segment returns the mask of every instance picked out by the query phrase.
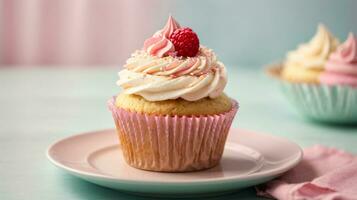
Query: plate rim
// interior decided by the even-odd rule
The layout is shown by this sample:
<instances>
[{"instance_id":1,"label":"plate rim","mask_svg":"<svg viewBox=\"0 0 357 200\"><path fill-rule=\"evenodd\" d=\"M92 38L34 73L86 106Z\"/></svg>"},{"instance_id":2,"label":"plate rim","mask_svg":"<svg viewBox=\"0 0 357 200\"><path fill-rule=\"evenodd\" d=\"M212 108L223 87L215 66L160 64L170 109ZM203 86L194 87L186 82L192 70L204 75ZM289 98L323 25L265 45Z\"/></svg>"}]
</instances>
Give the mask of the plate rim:
<instances>
[{"instance_id":1,"label":"plate rim","mask_svg":"<svg viewBox=\"0 0 357 200\"><path fill-rule=\"evenodd\" d=\"M106 181L113 181L117 183L137 184L168 185L188 185L186 184L195 185L224 183L228 183L240 181L252 181L258 179L262 179L271 177L275 177L291 169L297 165L301 161L303 157L303 151L301 147L297 144L289 140L284 137L276 136L271 134L263 133L256 133L258 132L239 128L230 128L238 131L242 131L246 132L260 135L264 135L288 142L296 146L298 150L297 155L293 159L287 167L285 164L276 168L260 172L253 172L252 174L227 177L212 178L208 178L196 180L184 181L186 180L174 181L154 181L140 180L122 179L117 177L85 171L79 170L65 165L54 159L51 155L51 150L58 144L66 140L68 140L86 135L95 134L99 134L105 132L115 131L115 129L104 129L84 132L66 137L58 140L49 145L46 151L46 156L49 161L54 165L59 168L71 174L88 180L88 179L84 177L89 177Z\"/></svg>"}]
</instances>

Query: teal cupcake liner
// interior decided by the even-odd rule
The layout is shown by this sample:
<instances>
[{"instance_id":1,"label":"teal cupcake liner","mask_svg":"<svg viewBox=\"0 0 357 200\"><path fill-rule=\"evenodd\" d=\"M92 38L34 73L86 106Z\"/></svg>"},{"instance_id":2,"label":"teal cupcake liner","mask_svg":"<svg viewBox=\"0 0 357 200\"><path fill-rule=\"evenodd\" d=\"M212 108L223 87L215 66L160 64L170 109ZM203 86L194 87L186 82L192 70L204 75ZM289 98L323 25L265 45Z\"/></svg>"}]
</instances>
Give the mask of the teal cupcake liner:
<instances>
[{"instance_id":1,"label":"teal cupcake liner","mask_svg":"<svg viewBox=\"0 0 357 200\"><path fill-rule=\"evenodd\" d=\"M357 89L350 86L337 85L335 86L323 85L315 84L293 83L288 82L280 79L280 85L284 94L294 107L303 115L311 119L319 121L335 123L357 123Z\"/></svg>"}]
</instances>

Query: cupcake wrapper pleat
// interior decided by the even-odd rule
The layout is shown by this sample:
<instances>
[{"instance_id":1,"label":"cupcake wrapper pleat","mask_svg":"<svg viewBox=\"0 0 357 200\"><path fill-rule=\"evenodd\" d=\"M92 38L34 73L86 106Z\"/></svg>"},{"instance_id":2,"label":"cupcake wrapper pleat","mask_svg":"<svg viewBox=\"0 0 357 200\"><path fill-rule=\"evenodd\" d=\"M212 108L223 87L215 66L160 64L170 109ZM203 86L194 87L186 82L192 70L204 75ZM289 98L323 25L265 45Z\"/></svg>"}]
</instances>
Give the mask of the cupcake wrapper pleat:
<instances>
[{"instance_id":1,"label":"cupcake wrapper pleat","mask_svg":"<svg viewBox=\"0 0 357 200\"><path fill-rule=\"evenodd\" d=\"M213 167L218 164L222 156L226 140L231 124L238 109L238 104L235 100L230 111L218 115L186 116L153 115L138 113L115 107L115 98L108 101L108 104L114 119L124 157L127 163L133 167L146 170L159 171L175 172L194 171Z\"/></svg>"},{"instance_id":2,"label":"cupcake wrapper pleat","mask_svg":"<svg viewBox=\"0 0 357 200\"><path fill-rule=\"evenodd\" d=\"M349 86L333 86L312 84L290 83L284 81L280 81L283 91L289 100L299 112L308 117L315 120L328 122L339 123L353 123L357 122L357 89Z\"/></svg>"}]
</instances>

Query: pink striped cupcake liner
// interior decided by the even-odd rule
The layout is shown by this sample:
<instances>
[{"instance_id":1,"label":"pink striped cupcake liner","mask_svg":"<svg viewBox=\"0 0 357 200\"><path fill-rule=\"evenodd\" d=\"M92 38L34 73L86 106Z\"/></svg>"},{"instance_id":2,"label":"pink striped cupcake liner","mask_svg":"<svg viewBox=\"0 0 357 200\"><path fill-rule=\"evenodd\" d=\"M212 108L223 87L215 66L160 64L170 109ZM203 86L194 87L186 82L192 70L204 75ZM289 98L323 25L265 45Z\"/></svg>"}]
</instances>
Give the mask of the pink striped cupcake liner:
<instances>
[{"instance_id":1,"label":"pink striped cupcake liner","mask_svg":"<svg viewBox=\"0 0 357 200\"><path fill-rule=\"evenodd\" d=\"M129 111L115 106L115 97L108 101L109 108L112 112L124 157L127 163L133 167L145 170L167 172L177 172L194 171L206 169L216 166L219 162L223 154L225 142L231 125L238 108L238 103L232 99L233 106L231 110L222 114L212 115L191 116L151 115Z\"/></svg>"}]
</instances>

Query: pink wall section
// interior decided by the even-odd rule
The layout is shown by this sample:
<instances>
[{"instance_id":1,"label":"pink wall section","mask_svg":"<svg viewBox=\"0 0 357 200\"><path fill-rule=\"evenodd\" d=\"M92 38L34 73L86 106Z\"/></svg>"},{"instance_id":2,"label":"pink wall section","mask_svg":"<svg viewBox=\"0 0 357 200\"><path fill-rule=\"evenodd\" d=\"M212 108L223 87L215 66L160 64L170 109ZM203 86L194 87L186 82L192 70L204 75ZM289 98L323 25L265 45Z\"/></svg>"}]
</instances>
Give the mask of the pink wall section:
<instances>
[{"instance_id":1,"label":"pink wall section","mask_svg":"<svg viewBox=\"0 0 357 200\"><path fill-rule=\"evenodd\" d=\"M332 33L342 41L346 39L348 33L353 32L357 35L357 0L345 0L341 1L331 0L301 0L297 1L271 0L263 3L259 0L241 1L231 0L86 0L0 0L0 66L11 66L48 65L59 66L95 66L112 65L121 66L134 50L141 47L144 40L164 25L170 12L181 25L190 27L198 34L201 44L212 48L220 59L228 66L238 65L249 67L253 66L260 67L270 63L282 60L286 53L312 37L319 23L325 24Z\"/></svg>"},{"instance_id":2,"label":"pink wall section","mask_svg":"<svg viewBox=\"0 0 357 200\"><path fill-rule=\"evenodd\" d=\"M95 0L0 0L0 66L11 65L116 65L122 64L131 52L135 49L141 47L143 41L145 37L149 36L155 27L154 20L156 9L166 5L155 1L110 0L101 1ZM141 19L147 19L142 22Z\"/></svg>"}]
</instances>

